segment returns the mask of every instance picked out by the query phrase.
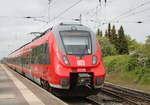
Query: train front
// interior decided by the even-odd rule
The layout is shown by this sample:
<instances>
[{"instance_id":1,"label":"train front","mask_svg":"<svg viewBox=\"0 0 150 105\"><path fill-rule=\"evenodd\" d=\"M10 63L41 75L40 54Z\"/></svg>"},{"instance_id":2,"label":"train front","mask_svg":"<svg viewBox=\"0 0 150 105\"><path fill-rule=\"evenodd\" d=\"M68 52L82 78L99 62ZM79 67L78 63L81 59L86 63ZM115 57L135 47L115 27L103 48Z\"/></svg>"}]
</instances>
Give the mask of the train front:
<instances>
[{"instance_id":1,"label":"train front","mask_svg":"<svg viewBox=\"0 0 150 105\"><path fill-rule=\"evenodd\" d=\"M54 58L55 64L55 76L53 76L55 80L54 80L56 85L52 85L55 86L60 89L58 90L63 90L64 94L68 93L77 96L85 96L93 94L99 89L103 86L104 81L105 77L105 73L104 66L102 61L101 50L99 45L97 41L96 40L96 36L88 27L78 24L61 24L58 26L54 27L53 33L54 32L55 33L56 43L58 44L54 44L55 48L54 46L56 57Z\"/></svg>"}]
</instances>

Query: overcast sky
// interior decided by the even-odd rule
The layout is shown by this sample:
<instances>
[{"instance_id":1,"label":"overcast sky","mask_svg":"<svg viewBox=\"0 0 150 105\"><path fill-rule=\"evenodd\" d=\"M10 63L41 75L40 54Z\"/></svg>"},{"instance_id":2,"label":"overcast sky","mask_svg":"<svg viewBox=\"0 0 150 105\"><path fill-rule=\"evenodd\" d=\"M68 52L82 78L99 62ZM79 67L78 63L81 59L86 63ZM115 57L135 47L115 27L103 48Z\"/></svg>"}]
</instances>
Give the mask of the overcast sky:
<instances>
[{"instance_id":1,"label":"overcast sky","mask_svg":"<svg viewBox=\"0 0 150 105\"><path fill-rule=\"evenodd\" d=\"M102 2L101 6L98 6L99 0L83 0L77 5L70 9L58 18L56 20L52 21L55 18L63 12L68 8L80 0L52 0L51 5L49 10L48 9L48 0L0 0L0 58L1 58L8 55L8 54L22 45L32 40L35 36L28 34L31 32L41 32L45 30L47 28L62 21L71 21L75 18L79 18L79 15L82 14L82 23L88 26L94 31L99 27L103 32L106 28L109 22L116 25L116 28L118 28L122 25L124 26L125 32L125 33L130 35L133 38L140 42L144 42L147 35L150 34L150 4L149 0L106 0L108 1L105 7L104 0L101 0ZM32 19L23 18L28 16L35 17L40 17L35 19L46 21L50 20L50 23L48 24L44 22L36 21ZM120 17L119 16L127 11L132 10L132 8L136 8L134 11L128 12L129 13ZM144 23L139 24L138 21L142 21ZM135 7L139 6L139 8ZM50 16L49 20L48 17L49 16ZM48 16L48 10L49 14Z\"/></svg>"}]
</instances>

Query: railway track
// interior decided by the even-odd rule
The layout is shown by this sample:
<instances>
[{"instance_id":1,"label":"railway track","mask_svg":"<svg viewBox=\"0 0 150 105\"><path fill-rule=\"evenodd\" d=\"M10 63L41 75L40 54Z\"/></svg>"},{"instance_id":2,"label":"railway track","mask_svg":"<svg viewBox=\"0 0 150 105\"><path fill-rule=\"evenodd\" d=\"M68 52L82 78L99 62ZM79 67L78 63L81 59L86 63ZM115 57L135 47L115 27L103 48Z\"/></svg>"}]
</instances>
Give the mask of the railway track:
<instances>
[{"instance_id":1,"label":"railway track","mask_svg":"<svg viewBox=\"0 0 150 105\"><path fill-rule=\"evenodd\" d=\"M129 89L130 88L125 88L120 86L112 85L114 84L105 83L104 88L102 88L99 94L102 96L95 96L83 98L62 98L61 100L65 102L70 105L150 105L150 94L135 90ZM13 71L12 70L13 74L14 74L21 79L21 75L20 75L17 73ZM41 88L40 85L39 88ZM110 97L112 98L107 98ZM30 86L32 86L31 84ZM45 100L44 98L43 100Z\"/></svg>"},{"instance_id":2,"label":"railway track","mask_svg":"<svg viewBox=\"0 0 150 105\"><path fill-rule=\"evenodd\" d=\"M79 97L67 98L69 97L65 98L61 98L61 100L62 100L69 105L125 105L121 103L123 102L121 101L119 101L120 99L119 100L116 98L109 99L111 98L107 99L104 99L104 101L102 97L100 97L93 95L94 96L87 97L83 98L85 97Z\"/></svg>"},{"instance_id":3,"label":"railway track","mask_svg":"<svg viewBox=\"0 0 150 105\"><path fill-rule=\"evenodd\" d=\"M95 100L89 98L79 97L67 98L69 97L65 98L61 98L61 100L62 100L68 104L69 105L101 105L101 103Z\"/></svg>"},{"instance_id":4,"label":"railway track","mask_svg":"<svg viewBox=\"0 0 150 105\"><path fill-rule=\"evenodd\" d=\"M150 94L139 91L126 88L118 86L111 84L106 83L104 86L103 90L102 88L102 92L103 92L110 95L121 99L127 103L125 104L134 105L150 105Z\"/></svg>"}]
</instances>

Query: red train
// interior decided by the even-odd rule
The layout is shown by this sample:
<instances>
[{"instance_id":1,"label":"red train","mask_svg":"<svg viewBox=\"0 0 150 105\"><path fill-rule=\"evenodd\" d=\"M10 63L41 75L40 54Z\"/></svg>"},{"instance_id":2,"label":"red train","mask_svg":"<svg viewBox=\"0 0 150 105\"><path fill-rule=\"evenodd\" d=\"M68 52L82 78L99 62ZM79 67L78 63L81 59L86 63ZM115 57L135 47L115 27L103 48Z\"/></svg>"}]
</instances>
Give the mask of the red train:
<instances>
[{"instance_id":1,"label":"red train","mask_svg":"<svg viewBox=\"0 0 150 105\"><path fill-rule=\"evenodd\" d=\"M52 28L47 30L41 35L33 40L29 43L21 47L10 54L7 58L7 65L12 68L16 70L23 75L39 84L44 88L59 96L86 96L97 93L98 91L103 85L105 77L105 73L104 66L102 61L101 50L98 41L96 41L96 35L87 27L80 24L66 24L62 23Z\"/></svg>"}]
</instances>

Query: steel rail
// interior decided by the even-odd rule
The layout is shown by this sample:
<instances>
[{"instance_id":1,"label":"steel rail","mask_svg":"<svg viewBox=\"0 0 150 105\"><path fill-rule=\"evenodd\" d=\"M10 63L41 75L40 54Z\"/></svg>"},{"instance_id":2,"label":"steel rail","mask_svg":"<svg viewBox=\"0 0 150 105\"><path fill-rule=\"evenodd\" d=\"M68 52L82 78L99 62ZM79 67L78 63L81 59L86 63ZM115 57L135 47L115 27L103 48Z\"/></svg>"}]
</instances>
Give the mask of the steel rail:
<instances>
[{"instance_id":1,"label":"steel rail","mask_svg":"<svg viewBox=\"0 0 150 105\"><path fill-rule=\"evenodd\" d=\"M104 88L111 89L114 91L114 90L122 92L122 94L128 95L134 97L138 98L142 100L150 102L150 94L146 93L133 90L126 88L118 86L112 85L110 85L106 84L108 85L105 84Z\"/></svg>"},{"instance_id":2,"label":"steel rail","mask_svg":"<svg viewBox=\"0 0 150 105\"><path fill-rule=\"evenodd\" d=\"M117 97L128 102L133 104L134 105L140 105L138 103L128 98L124 97L120 94L117 94L109 90L105 89L103 89L103 91Z\"/></svg>"},{"instance_id":3,"label":"steel rail","mask_svg":"<svg viewBox=\"0 0 150 105\"><path fill-rule=\"evenodd\" d=\"M141 105L142 102L142 104L144 103L148 105L150 104L150 95L149 95L146 93L141 92L133 91L132 90L127 88L127 89L123 87L118 86L110 84L105 84L103 89L101 90L104 92L110 94L119 98L135 105Z\"/></svg>"}]
</instances>

